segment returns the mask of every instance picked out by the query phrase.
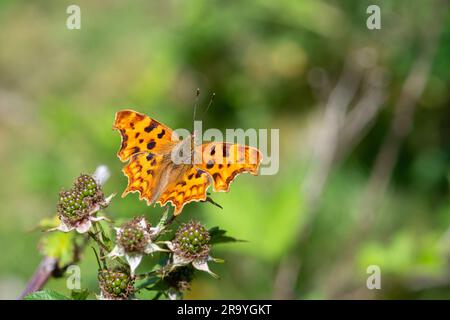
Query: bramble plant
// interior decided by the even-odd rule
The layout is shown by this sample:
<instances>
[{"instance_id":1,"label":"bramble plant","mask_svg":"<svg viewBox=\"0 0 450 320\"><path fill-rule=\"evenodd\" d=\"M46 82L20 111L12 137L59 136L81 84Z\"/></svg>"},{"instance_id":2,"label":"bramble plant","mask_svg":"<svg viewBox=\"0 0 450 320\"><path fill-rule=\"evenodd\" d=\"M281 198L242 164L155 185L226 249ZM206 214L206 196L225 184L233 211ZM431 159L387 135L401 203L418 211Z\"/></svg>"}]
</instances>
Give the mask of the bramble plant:
<instances>
[{"instance_id":1,"label":"bramble plant","mask_svg":"<svg viewBox=\"0 0 450 320\"><path fill-rule=\"evenodd\" d=\"M53 226L47 230L58 233L44 236L39 247L46 258L41 264L49 278L48 269L55 276L61 276L68 267L80 262L82 250L93 241L97 245L94 251L98 265L99 299L137 299L142 290L156 291L155 298L180 299L189 288L197 270L205 272L218 279L216 274L210 270L209 262L224 262L211 255L212 246L218 243L238 241L217 227L207 230L198 220L181 224L176 231L171 229L173 221L182 211L185 204L192 202L208 202L221 208L206 192L212 183L213 191L229 191L231 183L237 175L247 172L256 176L262 159L262 151L249 146L216 141L197 145L193 133L186 139L179 138L170 128L143 114L132 110L122 110L116 113L113 129L118 130L121 136L121 145L117 155L122 162L127 162L122 171L129 180L123 196L131 192L138 192L140 201L145 199L148 205L155 203L166 208L156 226L152 226L145 216L138 216L120 225L115 225L104 211L110 204L115 194L105 197L101 186L110 176L106 167L99 167L93 175L82 174L75 180L71 189L61 191L57 205L57 227L51 221L43 224ZM38 271L22 296L28 299L46 299L53 297L60 299L65 296L55 292L43 291L27 294L42 288L47 280L39 278L42 273ZM145 273L136 273L143 257L150 255L154 261ZM79 279L72 288L72 299L86 299L89 294L80 290ZM174 211L169 215L171 206Z\"/></svg>"},{"instance_id":2,"label":"bramble plant","mask_svg":"<svg viewBox=\"0 0 450 320\"><path fill-rule=\"evenodd\" d=\"M240 241L225 235L225 231L216 227L208 230L198 221L183 223L175 230L170 229L177 215L169 215L170 208L166 208L157 225L153 227L144 216L138 216L118 226L103 212L109 205L114 195L105 198L101 183L104 179L97 174L91 175L82 174L75 181L71 189L61 191L57 207L58 226L47 230L40 243L41 252L56 259L59 276L63 275L66 268L81 259L81 251L93 243L97 245L92 247L98 263L98 282L99 290L94 294L98 299L119 300L139 299L139 293L144 290L154 291L154 298L182 299L185 292L190 289L190 285L196 274L196 270L204 271L217 278L218 276L209 269L208 262L223 262L223 260L213 258L210 254L212 246L219 243ZM24 299L86 299L91 292L77 288L72 291L72 296L68 297L50 290L42 290L28 294ZM151 256L153 263L145 273L135 273L144 256ZM43 228L55 222L51 221L42 224ZM53 272L53 276L58 276L58 272Z\"/></svg>"}]
</instances>

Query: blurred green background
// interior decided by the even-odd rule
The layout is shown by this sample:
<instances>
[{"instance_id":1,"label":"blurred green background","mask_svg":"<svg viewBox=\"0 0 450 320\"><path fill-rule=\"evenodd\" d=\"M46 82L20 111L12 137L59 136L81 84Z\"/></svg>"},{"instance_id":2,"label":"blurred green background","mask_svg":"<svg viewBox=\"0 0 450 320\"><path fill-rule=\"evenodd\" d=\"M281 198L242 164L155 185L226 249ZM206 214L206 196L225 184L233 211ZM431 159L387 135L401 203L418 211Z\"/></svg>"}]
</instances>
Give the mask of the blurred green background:
<instances>
[{"instance_id":1,"label":"blurred green background","mask_svg":"<svg viewBox=\"0 0 450 320\"><path fill-rule=\"evenodd\" d=\"M111 130L115 112L128 107L155 117L172 128L191 127L196 87L201 89L200 106L205 108L213 92L217 93L214 104L203 118L205 128L280 128L280 168L276 176L238 176L228 194L215 194L213 198L224 207L223 211L209 204L188 204L181 217L182 222L197 216L209 227L219 225L233 236L250 242L216 246L214 256L226 259L226 264L211 266L222 278L218 281L200 274L188 296L193 299L268 298L333 299L450 298L450 204L449 200L450 138L450 18L446 1L302 1L290 0L268 1L86 1L41 1L1 0L0 5L0 298L14 299L20 293L41 259L37 244L41 233L34 228L42 218L53 216L60 188L68 188L80 172L93 172L98 165L107 164L113 174L105 187L105 193L120 192L127 186L116 154L120 144L119 134ZM114 219L143 214L156 223L162 211L160 207L148 207L133 194L122 199L118 196L107 211ZM82 265L82 286L96 291L96 266L92 251L87 251ZM81 30L66 29L66 7L73 3L81 7ZM381 7L381 30L368 30L366 8L373 3ZM367 266L380 266L382 290L370 290L366 288ZM67 293L64 279L50 281L47 286Z\"/></svg>"}]
</instances>

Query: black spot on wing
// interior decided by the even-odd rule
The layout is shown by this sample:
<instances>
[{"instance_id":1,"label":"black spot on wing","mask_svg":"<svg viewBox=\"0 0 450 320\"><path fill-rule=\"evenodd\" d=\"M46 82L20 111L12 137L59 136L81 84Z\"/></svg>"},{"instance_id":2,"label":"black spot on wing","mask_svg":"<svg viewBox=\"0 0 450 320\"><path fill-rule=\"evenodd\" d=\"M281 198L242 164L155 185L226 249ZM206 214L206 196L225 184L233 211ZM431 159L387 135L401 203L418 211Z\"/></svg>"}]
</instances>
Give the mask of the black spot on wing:
<instances>
[{"instance_id":1,"label":"black spot on wing","mask_svg":"<svg viewBox=\"0 0 450 320\"><path fill-rule=\"evenodd\" d=\"M165 131L163 128L162 131L156 136L160 139L165 135Z\"/></svg>"},{"instance_id":2,"label":"black spot on wing","mask_svg":"<svg viewBox=\"0 0 450 320\"><path fill-rule=\"evenodd\" d=\"M147 149L151 150L152 149L156 146L156 142L153 140L151 140L147 145Z\"/></svg>"},{"instance_id":3,"label":"black spot on wing","mask_svg":"<svg viewBox=\"0 0 450 320\"><path fill-rule=\"evenodd\" d=\"M195 179L196 177L197 179L201 177L201 175L205 172L203 171L199 169L198 169L195 175Z\"/></svg>"},{"instance_id":4,"label":"black spot on wing","mask_svg":"<svg viewBox=\"0 0 450 320\"><path fill-rule=\"evenodd\" d=\"M214 166L214 162L211 160L209 160L206 165L207 170L208 169L210 169Z\"/></svg>"},{"instance_id":5,"label":"black spot on wing","mask_svg":"<svg viewBox=\"0 0 450 320\"><path fill-rule=\"evenodd\" d=\"M148 124L150 125L146 127L145 126L144 131L148 133L150 132L158 126L158 124L154 121L152 120L150 124Z\"/></svg>"}]
</instances>

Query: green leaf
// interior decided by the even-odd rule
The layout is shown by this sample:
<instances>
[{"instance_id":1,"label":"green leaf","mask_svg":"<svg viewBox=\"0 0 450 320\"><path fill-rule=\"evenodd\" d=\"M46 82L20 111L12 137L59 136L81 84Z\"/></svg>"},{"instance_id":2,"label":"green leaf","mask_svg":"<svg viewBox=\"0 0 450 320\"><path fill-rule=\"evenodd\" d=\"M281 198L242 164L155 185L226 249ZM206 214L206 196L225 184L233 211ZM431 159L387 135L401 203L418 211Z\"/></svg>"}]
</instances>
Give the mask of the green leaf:
<instances>
[{"instance_id":1,"label":"green leaf","mask_svg":"<svg viewBox=\"0 0 450 320\"><path fill-rule=\"evenodd\" d=\"M170 287L170 286L167 282L163 280L159 280L159 281L155 283L152 287L146 287L147 290L152 291L165 291L169 289Z\"/></svg>"},{"instance_id":2,"label":"green leaf","mask_svg":"<svg viewBox=\"0 0 450 320\"><path fill-rule=\"evenodd\" d=\"M72 290L71 294L71 298L74 300L86 300L90 293L91 292L87 289L82 289L84 290Z\"/></svg>"},{"instance_id":3,"label":"green leaf","mask_svg":"<svg viewBox=\"0 0 450 320\"><path fill-rule=\"evenodd\" d=\"M169 211L168 207L163 213L163 214L157 226L157 228L161 230L165 229L165 225L168 219Z\"/></svg>"},{"instance_id":4,"label":"green leaf","mask_svg":"<svg viewBox=\"0 0 450 320\"><path fill-rule=\"evenodd\" d=\"M24 297L24 300L70 300L72 299L62 294L52 290L43 290L41 291L37 291L28 295Z\"/></svg>"},{"instance_id":5,"label":"green leaf","mask_svg":"<svg viewBox=\"0 0 450 320\"><path fill-rule=\"evenodd\" d=\"M162 281L160 277L155 276L151 276L153 277L150 277L143 282L137 286L138 290L145 288L145 289L150 290L157 290L155 289L151 289L156 285ZM155 285L154 286L150 288L147 287L151 285Z\"/></svg>"},{"instance_id":6,"label":"green leaf","mask_svg":"<svg viewBox=\"0 0 450 320\"><path fill-rule=\"evenodd\" d=\"M224 243L235 242L246 242L246 240L240 240L230 236L227 236L226 233L228 231L223 230L216 226L216 227L211 228L209 231L210 236L210 240L209 243L212 244Z\"/></svg>"},{"instance_id":7,"label":"green leaf","mask_svg":"<svg viewBox=\"0 0 450 320\"><path fill-rule=\"evenodd\" d=\"M72 262L73 257L74 249L74 233L52 232L50 233L46 233L41 239L39 245L40 250L42 254L56 259L59 261L59 265L62 266Z\"/></svg>"}]
</instances>

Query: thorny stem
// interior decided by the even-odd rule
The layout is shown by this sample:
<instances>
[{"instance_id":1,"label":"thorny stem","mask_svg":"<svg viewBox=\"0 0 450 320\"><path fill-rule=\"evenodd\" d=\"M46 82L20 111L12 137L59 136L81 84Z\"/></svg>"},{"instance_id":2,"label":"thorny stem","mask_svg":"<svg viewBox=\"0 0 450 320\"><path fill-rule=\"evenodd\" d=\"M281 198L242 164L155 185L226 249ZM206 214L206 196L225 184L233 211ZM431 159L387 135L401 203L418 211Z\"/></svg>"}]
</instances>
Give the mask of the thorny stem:
<instances>
[{"instance_id":1,"label":"thorny stem","mask_svg":"<svg viewBox=\"0 0 450 320\"><path fill-rule=\"evenodd\" d=\"M145 273L137 275L136 274L136 279L139 280L141 280L158 274L158 273L161 269L157 270L155 270Z\"/></svg>"},{"instance_id":2,"label":"thorny stem","mask_svg":"<svg viewBox=\"0 0 450 320\"><path fill-rule=\"evenodd\" d=\"M88 233L91 238L98 244L100 251L100 258L104 258L104 251L110 251L110 250L97 236L98 231L95 233L91 231L88 232Z\"/></svg>"},{"instance_id":3,"label":"thorny stem","mask_svg":"<svg viewBox=\"0 0 450 320\"><path fill-rule=\"evenodd\" d=\"M100 259L104 265L106 265L105 256L106 258L105 251L110 253L111 249L96 235L98 234L102 235L103 234L99 231L98 231L96 227L93 228L97 230L96 231L95 233L91 231L88 232L89 236L98 244L100 252ZM128 264L121 259L119 258L115 260L117 261L124 266L128 266Z\"/></svg>"},{"instance_id":4,"label":"thorny stem","mask_svg":"<svg viewBox=\"0 0 450 320\"><path fill-rule=\"evenodd\" d=\"M164 227L168 227L169 226L173 223L177 216L176 214L175 216L174 212L171 217L165 222Z\"/></svg>"},{"instance_id":5,"label":"thorny stem","mask_svg":"<svg viewBox=\"0 0 450 320\"><path fill-rule=\"evenodd\" d=\"M65 270L66 267L71 264L71 263L61 268L58 267L56 260L46 256L42 261L35 274L24 291L20 296L19 299L21 299L27 295L42 288L52 275L61 274L61 270ZM96 242L100 251L100 259L104 267L106 268L106 262L104 252L110 252L110 247L104 243L104 239L107 238L101 223L97 228L97 224L93 224L94 232L88 231L88 237L86 237L81 246L76 245L75 249L73 262L77 262L80 258L80 254L84 249L88 242L89 237ZM151 284L147 281L153 276L157 276L158 274L164 274L170 265L170 262L164 266L157 270L156 270L136 276L137 279L143 279L147 278L148 280L136 288L138 290L144 289ZM164 224L164 227L168 227L173 223L177 216L173 214ZM126 262L119 258L116 261L125 266L129 266ZM154 299L158 299L162 294L161 291ZM96 256L98 255L93 247Z\"/></svg>"},{"instance_id":6,"label":"thorny stem","mask_svg":"<svg viewBox=\"0 0 450 320\"><path fill-rule=\"evenodd\" d=\"M102 223L98 223L98 227L100 230L101 237L102 241L106 240L104 239L107 238L104 230L101 224Z\"/></svg>"},{"instance_id":7,"label":"thorny stem","mask_svg":"<svg viewBox=\"0 0 450 320\"><path fill-rule=\"evenodd\" d=\"M166 226L168 226L175 220L176 216L175 215L171 215L173 216L169 219L168 220L165 225Z\"/></svg>"},{"instance_id":8,"label":"thorny stem","mask_svg":"<svg viewBox=\"0 0 450 320\"><path fill-rule=\"evenodd\" d=\"M102 264L100 261L99 257L94 247L92 246L93 251L96 258L99 269L103 268L106 269L106 265L104 261L102 259L103 265Z\"/></svg>"},{"instance_id":9,"label":"thorny stem","mask_svg":"<svg viewBox=\"0 0 450 320\"><path fill-rule=\"evenodd\" d=\"M95 233L90 231L88 233L89 235L98 245L100 253L100 257L97 256L97 258L99 258L104 269L105 267L105 270L107 266L105 258L105 254L104 253L106 249L107 253L109 250L105 244L97 237L98 230L97 229L94 224Z\"/></svg>"},{"instance_id":10,"label":"thorny stem","mask_svg":"<svg viewBox=\"0 0 450 320\"><path fill-rule=\"evenodd\" d=\"M157 293L153 299L154 300L158 300L161 296L163 293L162 291L161 291Z\"/></svg>"}]
</instances>

